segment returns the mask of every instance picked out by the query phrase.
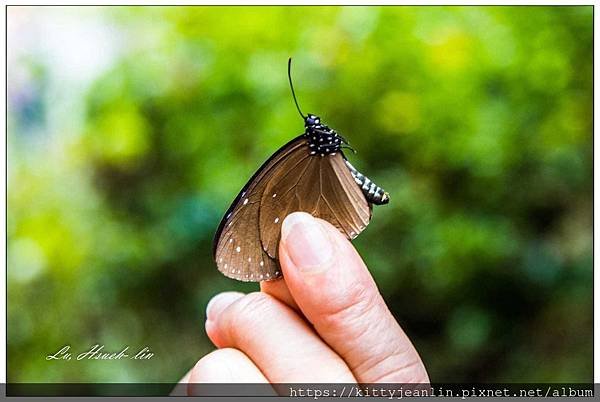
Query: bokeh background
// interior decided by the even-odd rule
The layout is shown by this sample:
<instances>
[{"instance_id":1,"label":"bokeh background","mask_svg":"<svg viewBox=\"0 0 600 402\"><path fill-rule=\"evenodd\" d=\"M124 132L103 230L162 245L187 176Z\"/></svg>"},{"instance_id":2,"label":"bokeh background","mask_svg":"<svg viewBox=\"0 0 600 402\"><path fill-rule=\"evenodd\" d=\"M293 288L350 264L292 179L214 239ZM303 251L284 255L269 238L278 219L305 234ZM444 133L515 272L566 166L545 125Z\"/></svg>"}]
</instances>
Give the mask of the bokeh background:
<instances>
[{"instance_id":1,"label":"bokeh background","mask_svg":"<svg viewBox=\"0 0 600 402\"><path fill-rule=\"evenodd\" d=\"M256 168L279 147L304 128L292 103L286 75L287 57L294 56L294 79L304 111L319 114L350 141L359 154L349 156L354 164L391 193L391 204L375 209L372 224L354 243L369 266L389 306L422 355L433 381L473 382L592 381L592 155L592 7L68 7L8 7L8 381L13 382L176 382L202 355L214 349L203 332L206 302L219 291L259 289L221 276L211 258L211 238L225 209ZM45 361L45 356L67 344L81 352L98 342L110 350L148 346L156 356L148 361Z\"/></svg>"}]
</instances>

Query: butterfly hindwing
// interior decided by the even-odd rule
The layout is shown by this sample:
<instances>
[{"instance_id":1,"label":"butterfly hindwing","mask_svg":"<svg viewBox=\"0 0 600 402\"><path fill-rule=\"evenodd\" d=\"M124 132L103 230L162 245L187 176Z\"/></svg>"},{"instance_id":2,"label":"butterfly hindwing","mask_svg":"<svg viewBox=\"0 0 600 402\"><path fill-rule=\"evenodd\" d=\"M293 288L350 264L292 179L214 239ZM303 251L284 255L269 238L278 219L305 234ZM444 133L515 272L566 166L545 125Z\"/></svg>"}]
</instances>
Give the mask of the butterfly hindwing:
<instances>
[{"instance_id":1,"label":"butterfly hindwing","mask_svg":"<svg viewBox=\"0 0 600 402\"><path fill-rule=\"evenodd\" d=\"M216 256L217 265L220 271L227 276L238 280L249 281L261 280L279 277L279 272L276 262L263 251L260 242L258 228L258 214L260 199L260 190L265 186L258 186L255 192L249 193L242 203L243 204L236 212L227 223L217 247ZM249 201L244 205L245 200Z\"/></svg>"},{"instance_id":2,"label":"butterfly hindwing","mask_svg":"<svg viewBox=\"0 0 600 402\"><path fill-rule=\"evenodd\" d=\"M355 237L369 224L371 216L371 207L346 166L341 152L324 156L312 155L306 149L306 155L290 158L277 167L277 171L266 186L260 205L260 236L263 248L271 258L277 258L277 250L280 238L280 226L284 218L289 214L296 211L303 211L330 222L351 240Z\"/></svg>"}]
</instances>

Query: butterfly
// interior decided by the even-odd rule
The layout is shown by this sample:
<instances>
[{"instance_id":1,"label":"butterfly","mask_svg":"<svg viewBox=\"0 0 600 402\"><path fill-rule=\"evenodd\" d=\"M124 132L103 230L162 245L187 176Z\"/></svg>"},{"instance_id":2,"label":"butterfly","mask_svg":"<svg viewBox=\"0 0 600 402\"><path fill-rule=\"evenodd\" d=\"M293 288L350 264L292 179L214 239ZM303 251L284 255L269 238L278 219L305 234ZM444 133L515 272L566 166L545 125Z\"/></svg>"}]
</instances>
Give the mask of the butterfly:
<instances>
[{"instance_id":1,"label":"butterfly","mask_svg":"<svg viewBox=\"0 0 600 402\"><path fill-rule=\"evenodd\" d=\"M367 227L372 215L372 204L381 205L389 203L389 194L353 167L344 154L343 149L352 149L345 138L322 122L321 118L313 114L304 115L299 106L292 83L290 58L288 62L288 78L295 105L304 122L304 133L291 140L272 155L254 174L236 197L220 222L213 241L213 255L218 268L225 276L238 280L255 282L273 280L283 276L278 261L278 247L283 219L292 212L303 211L330 222L349 239L353 239Z\"/></svg>"}]
</instances>

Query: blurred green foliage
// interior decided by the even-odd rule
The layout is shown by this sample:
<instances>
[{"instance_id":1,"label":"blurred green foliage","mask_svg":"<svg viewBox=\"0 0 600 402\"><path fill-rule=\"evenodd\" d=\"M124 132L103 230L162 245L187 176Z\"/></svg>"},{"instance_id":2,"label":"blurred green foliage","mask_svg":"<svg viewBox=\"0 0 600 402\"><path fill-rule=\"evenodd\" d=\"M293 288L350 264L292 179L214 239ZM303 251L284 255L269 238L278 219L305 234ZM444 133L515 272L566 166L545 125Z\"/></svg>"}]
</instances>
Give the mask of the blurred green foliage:
<instances>
[{"instance_id":1,"label":"blurred green foliage","mask_svg":"<svg viewBox=\"0 0 600 402\"><path fill-rule=\"evenodd\" d=\"M51 77L41 60L25 62L38 95L22 109L9 97L8 169L8 381L176 381L212 346L203 332L204 308L211 295L226 290L256 291L257 285L234 282L218 274L211 256L211 239L224 210L261 162L303 128L290 96L286 74L287 57L295 57L294 75L300 102L306 112L316 113L348 139L359 154L349 156L353 163L391 193L391 204L375 209L372 224L354 243L371 270L390 308L419 350L433 381L592 381L592 95L592 7L117 7L87 10L68 8L61 12L99 17L127 49L73 104L82 105L80 122L49 120L55 100L44 92ZM143 362L47 362L44 357L67 343L82 351L98 342L111 349L150 347L156 358Z\"/></svg>"}]
</instances>

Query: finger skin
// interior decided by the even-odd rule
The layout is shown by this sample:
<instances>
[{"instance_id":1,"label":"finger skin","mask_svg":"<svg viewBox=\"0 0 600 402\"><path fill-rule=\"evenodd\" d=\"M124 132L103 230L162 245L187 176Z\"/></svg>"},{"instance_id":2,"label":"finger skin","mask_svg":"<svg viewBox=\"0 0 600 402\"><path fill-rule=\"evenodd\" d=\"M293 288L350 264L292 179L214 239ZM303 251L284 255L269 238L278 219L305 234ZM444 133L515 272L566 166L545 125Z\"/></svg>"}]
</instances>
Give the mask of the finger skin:
<instances>
[{"instance_id":1,"label":"finger skin","mask_svg":"<svg viewBox=\"0 0 600 402\"><path fill-rule=\"evenodd\" d=\"M285 282L285 278L276 280L260 282L261 291L265 293L269 294L290 307L296 311L296 312L300 312L299 308L296 303L291 294Z\"/></svg>"},{"instance_id":2,"label":"finger skin","mask_svg":"<svg viewBox=\"0 0 600 402\"><path fill-rule=\"evenodd\" d=\"M251 360L241 351L231 348L222 348L214 351L206 355L196 363L189 374L187 390L187 395L202 395L202 384L225 383L268 383L267 379Z\"/></svg>"},{"instance_id":3,"label":"finger skin","mask_svg":"<svg viewBox=\"0 0 600 402\"><path fill-rule=\"evenodd\" d=\"M311 382L354 383L355 379L342 359L328 347L301 317L288 306L271 296L262 292L251 293L233 301L224 297L211 302L211 307L208 312L207 333L218 348L235 348L245 353L261 371L270 382L278 383Z\"/></svg>"},{"instance_id":4,"label":"finger skin","mask_svg":"<svg viewBox=\"0 0 600 402\"><path fill-rule=\"evenodd\" d=\"M206 309L206 315L207 319L205 323L205 330L208 336L216 346L221 345L226 343L220 338L221 335L215 322L219 320L221 312L223 311L225 307L230 305L237 300L244 298L245 294L238 292L234 292L230 291L221 293L213 297L209 302Z\"/></svg>"},{"instance_id":5,"label":"finger skin","mask_svg":"<svg viewBox=\"0 0 600 402\"><path fill-rule=\"evenodd\" d=\"M305 317L312 323L319 334L346 362L359 382L367 383L384 382L429 382L428 375L418 354L409 340L388 309L363 261L351 244L337 229L327 222L303 213L293 213L284 220L279 251L280 262L288 288ZM296 261L315 262L321 249L326 256L320 264L309 266L298 265Z\"/></svg>"}]
</instances>

